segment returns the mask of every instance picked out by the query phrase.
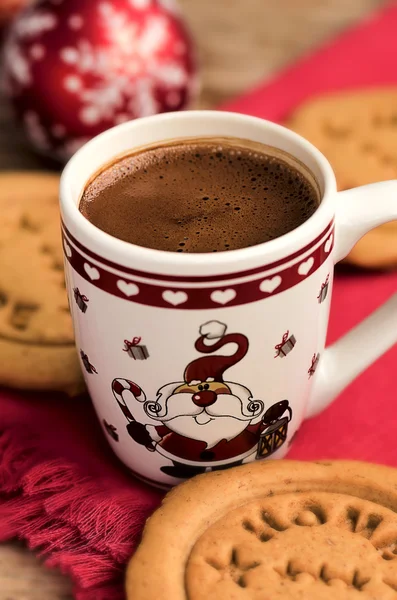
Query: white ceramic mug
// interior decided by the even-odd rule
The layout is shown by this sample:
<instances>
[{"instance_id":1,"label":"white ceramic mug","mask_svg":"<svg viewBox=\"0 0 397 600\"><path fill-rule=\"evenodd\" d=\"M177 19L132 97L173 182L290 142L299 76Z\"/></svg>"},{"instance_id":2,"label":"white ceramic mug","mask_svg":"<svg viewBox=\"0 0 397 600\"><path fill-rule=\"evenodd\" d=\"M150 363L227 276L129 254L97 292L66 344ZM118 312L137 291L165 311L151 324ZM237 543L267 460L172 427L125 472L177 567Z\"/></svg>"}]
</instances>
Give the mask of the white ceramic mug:
<instances>
[{"instance_id":1,"label":"white ceramic mug","mask_svg":"<svg viewBox=\"0 0 397 600\"><path fill-rule=\"evenodd\" d=\"M139 477L157 485L168 487L194 474L269 457L283 458L302 420L320 411L357 375L397 341L397 296L337 343L324 351L335 263L342 259L365 232L397 217L397 180L337 193L333 170L322 154L306 140L281 126L256 118L223 112L192 111L144 118L118 126L93 139L72 158L61 177L61 206L67 289L84 376L97 413L114 452ZM77 208L85 184L101 166L120 154L153 143L197 136L233 137L259 142L284 150L303 162L313 173L321 189L321 203L314 215L296 229L274 240L248 248L221 253L184 254L147 249L111 237L86 220Z\"/></svg>"}]
</instances>

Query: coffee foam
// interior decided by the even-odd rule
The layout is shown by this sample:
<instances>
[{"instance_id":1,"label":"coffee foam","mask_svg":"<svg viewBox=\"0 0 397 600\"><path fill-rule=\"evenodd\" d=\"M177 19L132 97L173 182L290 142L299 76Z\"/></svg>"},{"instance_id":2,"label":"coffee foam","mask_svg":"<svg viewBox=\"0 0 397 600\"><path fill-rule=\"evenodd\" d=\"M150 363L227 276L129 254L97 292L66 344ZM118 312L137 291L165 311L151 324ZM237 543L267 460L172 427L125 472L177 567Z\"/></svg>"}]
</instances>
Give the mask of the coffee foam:
<instances>
[{"instance_id":1,"label":"coffee foam","mask_svg":"<svg viewBox=\"0 0 397 600\"><path fill-rule=\"evenodd\" d=\"M319 203L319 191L314 181L298 162L288 155L262 145L231 139L216 140L203 138L154 147L121 158L106 168L88 184L80 203L81 213L95 225L113 236L138 245L162 250L180 252L219 252L250 246L278 237L297 227L312 215Z\"/></svg>"}]
</instances>

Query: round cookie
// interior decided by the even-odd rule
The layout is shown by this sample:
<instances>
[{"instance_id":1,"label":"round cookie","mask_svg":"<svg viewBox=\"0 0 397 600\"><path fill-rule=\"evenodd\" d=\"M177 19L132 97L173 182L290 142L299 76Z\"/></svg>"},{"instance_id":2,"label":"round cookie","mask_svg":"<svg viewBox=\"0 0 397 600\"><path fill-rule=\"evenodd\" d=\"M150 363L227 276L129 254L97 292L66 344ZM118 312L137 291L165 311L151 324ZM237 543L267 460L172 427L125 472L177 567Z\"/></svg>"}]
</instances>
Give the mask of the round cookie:
<instances>
[{"instance_id":1,"label":"round cookie","mask_svg":"<svg viewBox=\"0 0 397 600\"><path fill-rule=\"evenodd\" d=\"M395 600L397 593L397 471L387 467L363 463L342 461L310 463L283 460L259 462L228 470L201 475L175 488L166 497L161 506L147 522L142 541L128 567L126 586L129 600L154 600L161 597L182 600L287 600L293 599L340 600Z\"/></svg>"},{"instance_id":2,"label":"round cookie","mask_svg":"<svg viewBox=\"0 0 397 600\"><path fill-rule=\"evenodd\" d=\"M0 174L0 384L23 389L58 390L74 395L84 390L82 375L76 350L64 279L58 200L59 177L53 174L22 172L7 172Z\"/></svg>"},{"instance_id":3,"label":"round cookie","mask_svg":"<svg viewBox=\"0 0 397 600\"><path fill-rule=\"evenodd\" d=\"M376 88L341 92L318 97L303 103L293 114L286 125L316 145L330 162L335 172L339 190L343 190L370 183L397 178L397 88ZM362 238L345 260L358 266L370 268L390 268L397 267L397 222L392 222L377 228Z\"/></svg>"}]
</instances>

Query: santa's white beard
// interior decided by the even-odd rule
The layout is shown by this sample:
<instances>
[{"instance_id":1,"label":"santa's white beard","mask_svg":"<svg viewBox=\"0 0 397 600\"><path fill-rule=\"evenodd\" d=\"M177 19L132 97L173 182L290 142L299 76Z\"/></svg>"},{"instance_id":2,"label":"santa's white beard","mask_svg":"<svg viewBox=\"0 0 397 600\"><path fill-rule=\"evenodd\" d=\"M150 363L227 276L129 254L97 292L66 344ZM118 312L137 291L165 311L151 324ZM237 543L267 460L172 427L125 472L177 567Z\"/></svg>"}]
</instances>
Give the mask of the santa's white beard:
<instances>
[{"instance_id":1,"label":"santa's white beard","mask_svg":"<svg viewBox=\"0 0 397 600\"><path fill-rule=\"evenodd\" d=\"M174 394L175 384L170 384L160 389L156 403L148 402L145 410L152 418L165 424L171 431L188 438L206 442L208 448L215 446L222 439L230 440L239 435L248 425L258 423L264 411L264 403L260 401L253 401L250 391L242 385L228 382L228 386L233 394L219 394L216 401L211 405L204 408L196 405L192 399L193 393L178 393Z\"/></svg>"},{"instance_id":2,"label":"santa's white beard","mask_svg":"<svg viewBox=\"0 0 397 600\"><path fill-rule=\"evenodd\" d=\"M234 438L244 431L249 423L246 421L242 421L229 416L223 416L211 417L203 410L198 416L186 416L176 417L166 423L168 429L182 436L192 439L205 442L207 444L207 448L211 448L223 439L229 440ZM205 424L199 424L196 419L206 420Z\"/></svg>"}]
</instances>

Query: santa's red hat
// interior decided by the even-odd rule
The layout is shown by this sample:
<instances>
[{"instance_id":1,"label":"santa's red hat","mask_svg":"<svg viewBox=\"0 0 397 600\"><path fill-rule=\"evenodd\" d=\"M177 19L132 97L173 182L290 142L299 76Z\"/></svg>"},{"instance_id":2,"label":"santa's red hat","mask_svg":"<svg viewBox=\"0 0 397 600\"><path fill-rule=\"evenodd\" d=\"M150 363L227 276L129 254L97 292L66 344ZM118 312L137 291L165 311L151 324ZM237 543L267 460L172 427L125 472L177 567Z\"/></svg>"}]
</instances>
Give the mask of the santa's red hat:
<instances>
[{"instance_id":1,"label":"santa's red hat","mask_svg":"<svg viewBox=\"0 0 397 600\"><path fill-rule=\"evenodd\" d=\"M225 335L226 330L226 326L216 320L205 324L200 329L200 337L196 340L195 347L199 352L212 355L200 357L188 364L185 370L184 377L185 382L189 384L193 382L196 383L207 381L215 381L222 382L225 370L239 362L247 353L249 344L246 335L235 333ZM231 355L214 355L212 354L230 342L237 344L237 349L235 353ZM219 340L212 344L205 343L205 340L216 339Z\"/></svg>"}]
</instances>

